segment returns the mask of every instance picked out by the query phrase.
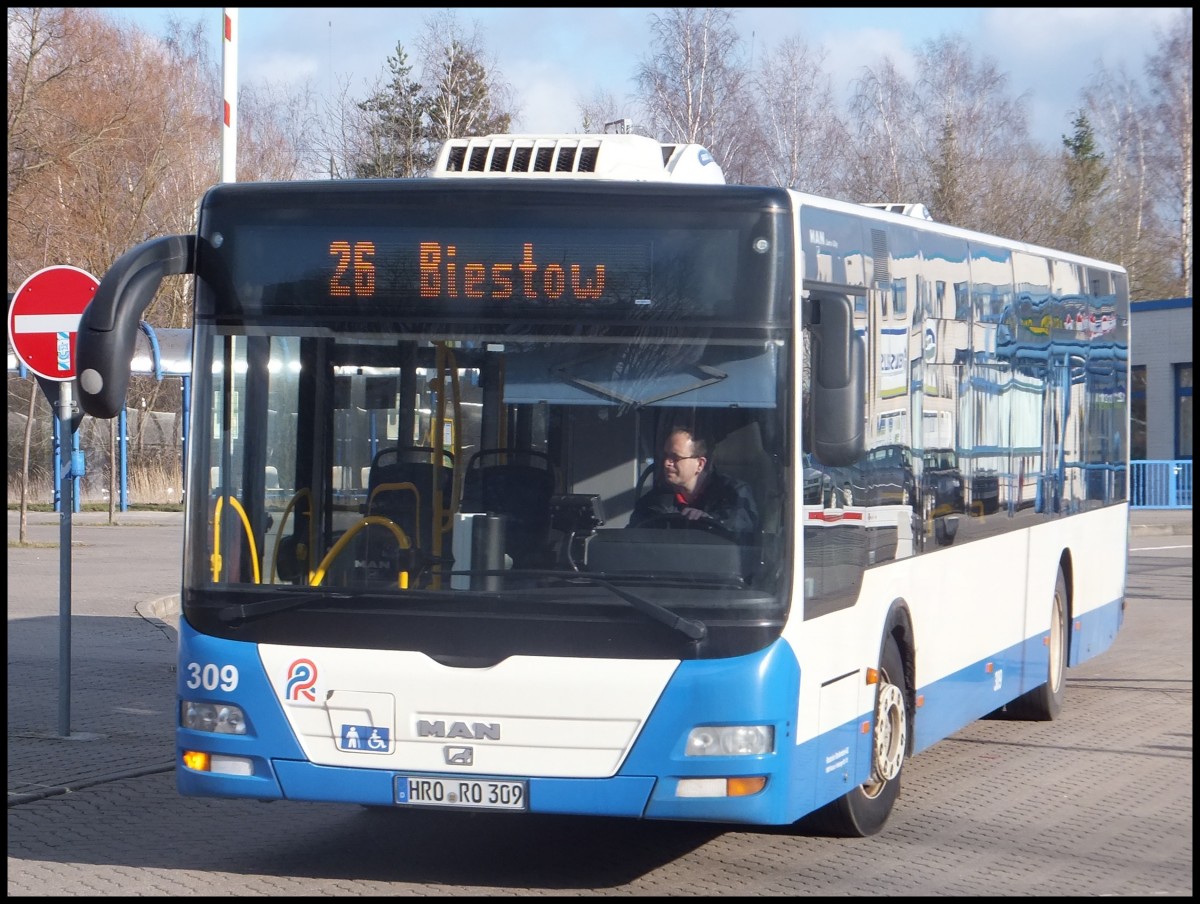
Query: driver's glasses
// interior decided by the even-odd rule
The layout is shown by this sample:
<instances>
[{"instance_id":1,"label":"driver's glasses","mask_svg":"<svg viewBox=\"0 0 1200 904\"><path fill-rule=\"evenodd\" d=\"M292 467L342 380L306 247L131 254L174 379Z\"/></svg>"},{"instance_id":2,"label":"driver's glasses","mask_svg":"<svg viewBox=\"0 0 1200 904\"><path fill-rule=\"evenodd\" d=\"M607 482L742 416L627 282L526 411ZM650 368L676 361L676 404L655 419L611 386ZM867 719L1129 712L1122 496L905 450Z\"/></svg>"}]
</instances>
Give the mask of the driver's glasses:
<instances>
[{"instance_id":1,"label":"driver's glasses","mask_svg":"<svg viewBox=\"0 0 1200 904\"><path fill-rule=\"evenodd\" d=\"M682 461L690 460L700 457L693 455L688 456L673 454L666 454L662 456L662 462L677 465Z\"/></svg>"}]
</instances>

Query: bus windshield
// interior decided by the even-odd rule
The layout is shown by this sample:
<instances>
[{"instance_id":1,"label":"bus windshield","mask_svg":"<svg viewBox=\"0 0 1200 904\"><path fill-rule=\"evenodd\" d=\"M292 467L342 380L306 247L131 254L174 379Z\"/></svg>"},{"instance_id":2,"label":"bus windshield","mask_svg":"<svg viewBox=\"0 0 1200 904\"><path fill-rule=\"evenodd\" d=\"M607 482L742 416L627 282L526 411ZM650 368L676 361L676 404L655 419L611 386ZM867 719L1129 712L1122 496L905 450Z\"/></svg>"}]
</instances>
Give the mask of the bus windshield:
<instances>
[{"instance_id":1,"label":"bus windshield","mask_svg":"<svg viewBox=\"0 0 1200 904\"><path fill-rule=\"evenodd\" d=\"M742 195L720 215L693 221L669 192L647 207L642 230L611 231L584 196L511 211L472 192L416 191L405 215L385 220L387 198L359 199L333 210L304 202L255 205L253 185L213 191L202 215L194 367L196 405L212 417L197 419L189 492L210 502L192 509L183 596L190 620L214 632L253 632L260 640L317 643L343 636L347 645L476 651L483 656L605 650L633 656L715 655L760 648L777 636L785 618L789 534L778 500L784 495L792 362L788 285L779 281L781 222L767 192ZM692 432L707 481L740 484L753 523L638 516L639 501L664 492L663 445L678 426ZM321 225L295 223L300 208L319 211ZM468 223L487 218L491 225L458 230L449 210Z\"/></svg>"}]
</instances>

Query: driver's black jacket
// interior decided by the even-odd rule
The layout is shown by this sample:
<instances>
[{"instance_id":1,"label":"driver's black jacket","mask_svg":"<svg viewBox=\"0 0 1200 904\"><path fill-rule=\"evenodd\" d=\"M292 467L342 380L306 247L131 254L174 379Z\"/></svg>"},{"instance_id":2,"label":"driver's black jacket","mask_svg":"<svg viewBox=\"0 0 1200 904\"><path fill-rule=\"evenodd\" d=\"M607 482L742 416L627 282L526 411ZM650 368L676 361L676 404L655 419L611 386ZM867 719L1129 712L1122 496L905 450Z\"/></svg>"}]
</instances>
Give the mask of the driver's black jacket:
<instances>
[{"instance_id":1,"label":"driver's black jacket","mask_svg":"<svg viewBox=\"0 0 1200 904\"><path fill-rule=\"evenodd\" d=\"M759 518L755 501L749 485L739 479L722 473L709 466L702 472L696 496L689 505L670 484L660 483L637 501L629 522L629 527L636 527L659 515L678 513L688 506L703 510L707 517L735 536L741 542L750 541L759 528ZM701 519L696 526L702 526L705 519Z\"/></svg>"}]
</instances>

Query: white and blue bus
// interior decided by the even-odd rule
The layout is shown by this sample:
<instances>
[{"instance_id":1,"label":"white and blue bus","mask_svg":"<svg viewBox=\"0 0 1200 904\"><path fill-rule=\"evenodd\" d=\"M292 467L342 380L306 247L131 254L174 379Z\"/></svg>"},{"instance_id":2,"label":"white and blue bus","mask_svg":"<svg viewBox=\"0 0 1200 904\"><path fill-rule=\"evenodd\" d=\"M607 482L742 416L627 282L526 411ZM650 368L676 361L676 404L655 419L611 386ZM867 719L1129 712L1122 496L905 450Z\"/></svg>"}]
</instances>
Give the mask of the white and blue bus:
<instances>
[{"instance_id":1,"label":"white and blue bus","mask_svg":"<svg viewBox=\"0 0 1200 904\"><path fill-rule=\"evenodd\" d=\"M845 203L778 188L727 185L705 149L629 135L493 136L447 141L432 178L216 185L202 198L196 234L148 241L122 256L105 276L78 329L78 393L85 413L110 418L122 408L138 321L166 276L194 278L193 414L188 425L186 515L178 653L177 785L182 795L788 825L859 837L880 831L897 800L905 760L987 714L1053 720L1062 706L1065 670L1108 649L1122 625L1126 581L1129 303L1122 267L935 223L917 207ZM680 517L629 526L636 499L656 486L664 439L679 424L703 436L711 466L748 484L759 516L750 536Z\"/></svg>"}]
</instances>

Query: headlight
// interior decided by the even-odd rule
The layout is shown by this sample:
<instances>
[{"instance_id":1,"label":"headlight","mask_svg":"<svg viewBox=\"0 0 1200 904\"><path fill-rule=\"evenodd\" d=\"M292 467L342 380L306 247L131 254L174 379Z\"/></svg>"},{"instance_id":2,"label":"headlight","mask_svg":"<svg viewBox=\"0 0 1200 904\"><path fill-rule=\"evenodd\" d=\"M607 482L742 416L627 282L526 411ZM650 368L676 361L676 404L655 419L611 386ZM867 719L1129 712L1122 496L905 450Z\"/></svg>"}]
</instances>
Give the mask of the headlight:
<instances>
[{"instance_id":1,"label":"headlight","mask_svg":"<svg viewBox=\"0 0 1200 904\"><path fill-rule=\"evenodd\" d=\"M246 734L246 722L244 714L240 707L228 704L218 704L189 701L182 701L180 720L182 727L207 732L242 735Z\"/></svg>"},{"instance_id":2,"label":"headlight","mask_svg":"<svg viewBox=\"0 0 1200 904\"><path fill-rule=\"evenodd\" d=\"M689 733L686 746L686 756L733 756L769 754L774 752L774 731L771 725L751 725L749 726L707 726L695 728Z\"/></svg>"}]
</instances>

